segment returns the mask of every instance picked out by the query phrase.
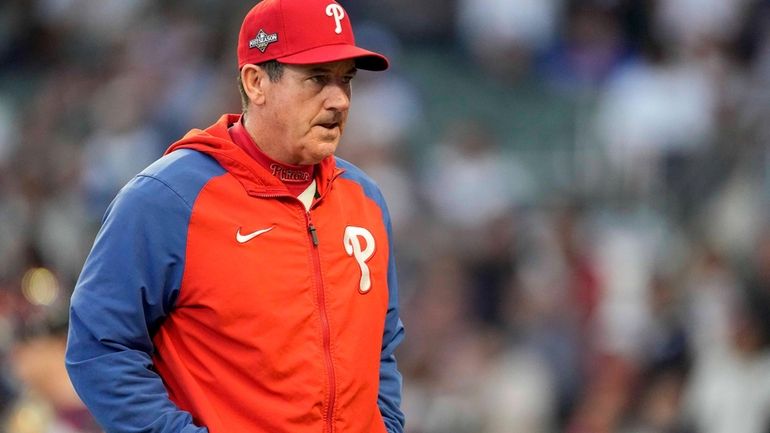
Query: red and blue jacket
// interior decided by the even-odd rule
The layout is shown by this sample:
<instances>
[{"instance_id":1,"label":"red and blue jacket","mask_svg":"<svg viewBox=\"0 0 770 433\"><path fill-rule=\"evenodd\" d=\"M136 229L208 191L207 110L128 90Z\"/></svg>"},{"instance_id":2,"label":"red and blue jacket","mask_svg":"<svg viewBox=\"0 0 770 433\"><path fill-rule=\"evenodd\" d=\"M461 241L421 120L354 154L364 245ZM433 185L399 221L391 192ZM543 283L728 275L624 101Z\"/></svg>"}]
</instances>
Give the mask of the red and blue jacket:
<instances>
[{"instance_id":1,"label":"red and blue jacket","mask_svg":"<svg viewBox=\"0 0 770 433\"><path fill-rule=\"evenodd\" d=\"M380 190L362 171L344 160L329 156L316 169L317 195L309 211L281 182L232 142L227 129L239 116L227 114L206 130L193 130L123 188L108 209L72 296L66 365L77 392L107 432L187 433L280 432L370 433L402 433L404 418L400 408L401 380L393 353L404 336L398 313L396 276L389 215Z\"/></svg>"}]
</instances>

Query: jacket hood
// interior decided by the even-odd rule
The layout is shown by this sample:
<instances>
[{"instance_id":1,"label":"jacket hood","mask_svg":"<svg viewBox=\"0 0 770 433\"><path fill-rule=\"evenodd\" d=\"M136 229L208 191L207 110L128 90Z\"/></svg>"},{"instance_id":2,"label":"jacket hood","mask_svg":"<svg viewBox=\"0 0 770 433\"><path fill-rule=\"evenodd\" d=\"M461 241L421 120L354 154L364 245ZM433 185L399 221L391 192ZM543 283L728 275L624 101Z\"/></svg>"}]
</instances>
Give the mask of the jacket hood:
<instances>
[{"instance_id":1,"label":"jacket hood","mask_svg":"<svg viewBox=\"0 0 770 433\"><path fill-rule=\"evenodd\" d=\"M223 114L217 122L205 129L192 129L181 139L173 144L166 150L165 155L180 149L191 149L207 154L213 158L242 184L249 195L261 196L290 195L284 184L239 147L231 139L228 128L240 119L240 114ZM337 168L334 156L330 156L319 163L315 171L316 183L319 195L323 195L330 186L332 180L343 172Z\"/></svg>"}]
</instances>

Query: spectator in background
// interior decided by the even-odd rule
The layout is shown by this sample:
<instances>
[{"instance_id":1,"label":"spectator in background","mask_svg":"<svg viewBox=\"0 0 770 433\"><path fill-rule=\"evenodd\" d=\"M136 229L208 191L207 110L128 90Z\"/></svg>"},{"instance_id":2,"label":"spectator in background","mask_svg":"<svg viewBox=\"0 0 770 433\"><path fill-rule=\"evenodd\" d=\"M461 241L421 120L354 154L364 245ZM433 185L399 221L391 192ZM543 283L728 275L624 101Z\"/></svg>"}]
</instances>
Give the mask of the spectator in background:
<instances>
[{"instance_id":1,"label":"spectator in background","mask_svg":"<svg viewBox=\"0 0 770 433\"><path fill-rule=\"evenodd\" d=\"M481 431L488 433L551 433L557 423L558 393L555 375L541 354L533 347L523 344L511 344L508 340L488 330L483 336L479 336L480 341L484 344L483 361L477 374L479 379L477 397L483 421Z\"/></svg>"},{"instance_id":2,"label":"spectator in background","mask_svg":"<svg viewBox=\"0 0 770 433\"><path fill-rule=\"evenodd\" d=\"M588 91L600 85L623 64L631 59L631 48L625 36L618 7L603 1L590 0L592 1L569 1L564 25L558 40L554 45L544 53L540 62L544 79L557 88L569 91Z\"/></svg>"},{"instance_id":3,"label":"spectator in background","mask_svg":"<svg viewBox=\"0 0 770 433\"><path fill-rule=\"evenodd\" d=\"M450 124L440 142L434 146L434 153L430 158L424 174L427 196L431 203L436 217L452 228L472 234L468 241L478 243L478 238L474 239L473 233L492 221L508 213L533 193L534 185L527 170L513 161L505 158L495 135L481 120L467 119L458 119ZM451 185L451 194L446 190Z\"/></svg>"},{"instance_id":4,"label":"spectator in background","mask_svg":"<svg viewBox=\"0 0 770 433\"><path fill-rule=\"evenodd\" d=\"M670 44L681 47L686 51L690 51L703 45L717 41L727 41L733 38L745 16L747 6L754 0L733 0L729 1L715 0L660 0L657 5L655 17L656 33Z\"/></svg>"},{"instance_id":5,"label":"spectator in background","mask_svg":"<svg viewBox=\"0 0 770 433\"><path fill-rule=\"evenodd\" d=\"M456 0L425 0L417 2L409 0L358 0L346 2L346 6L350 11L351 15L362 22L373 21L386 25L390 29L402 40L409 43L444 45L452 41L452 21L456 11Z\"/></svg>"},{"instance_id":6,"label":"spectator in background","mask_svg":"<svg viewBox=\"0 0 770 433\"><path fill-rule=\"evenodd\" d=\"M110 43L115 43L124 39L126 34L130 33L131 27L148 2L147 0L37 0L32 8L41 23L60 30L74 33L82 44L93 44L99 41Z\"/></svg>"},{"instance_id":7,"label":"spectator in background","mask_svg":"<svg viewBox=\"0 0 770 433\"><path fill-rule=\"evenodd\" d=\"M730 344L731 312L736 304L741 282L736 270L730 265L727 256L714 247L703 245L697 245L693 253L693 258L688 275L683 284L686 307L683 312L690 342L690 349L696 359L707 358L714 352L724 352Z\"/></svg>"},{"instance_id":8,"label":"spectator in background","mask_svg":"<svg viewBox=\"0 0 770 433\"><path fill-rule=\"evenodd\" d=\"M458 37L461 42L472 55L473 59L494 76L500 78L505 82L515 81L528 73L535 54L544 50L553 42L557 31L558 18L562 10L563 0L458 0L456 23Z\"/></svg>"},{"instance_id":9,"label":"spectator in background","mask_svg":"<svg viewBox=\"0 0 770 433\"><path fill-rule=\"evenodd\" d=\"M155 160L162 151L161 137L147 122L146 116L148 112L143 105L149 103L147 94L136 90L144 88L147 84L138 85L146 78L129 72L115 78L101 89L94 97L92 108L93 123L101 126L86 139L83 166L83 187L86 193L91 220L97 222L101 219L103 211L112 200L119 189L138 172ZM120 101L119 109L115 101Z\"/></svg>"},{"instance_id":10,"label":"spectator in background","mask_svg":"<svg viewBox=\"0 0 770 433\"><path fill-rule=\"evenodd\" d=\"M650 46L639 60L628 65L611 78L600 96L596 120L596 127L599 141L606 149L614 184L619 184L624 194L645 197L654 194L667 192L666 175L668 164L676 163L680 158L691 162L694 156L709 146L715 137L715 122L717 111L717 89L709 73L698 64L676 57L673 49L667 46ZM682 197L672 197L674 203Z\"/></svg>"},{"instance_id":11,"label":"spectator in background","mask_svg":"<svg viewBox=\"0 0 770 433\"><path fill-rule=\"evenodd\" d=\"M766 291L758 292L742 290L736 303L730 306L729 344L721 350L717 348L699 357L687 387L684 415L687 423L700 433L764 433L770 429L770 339L768 323L770 316L770 296Z\"/></svg>"},{"instance_id":12,"label":"spectator in background","mask_svg":"<svg viewBox=\"0 0 770 433\"><path fill-rule=\"evenodd\" d=\"M65 321L48 319L33 319L28 323L24 324L11 352L11 368L22 387L23 393L7 415L7 420L3 431L18 433L98 433L102 431L75 392L64 367L64 358L67 334L67 326Z\"/></svg>"}]
</instances>

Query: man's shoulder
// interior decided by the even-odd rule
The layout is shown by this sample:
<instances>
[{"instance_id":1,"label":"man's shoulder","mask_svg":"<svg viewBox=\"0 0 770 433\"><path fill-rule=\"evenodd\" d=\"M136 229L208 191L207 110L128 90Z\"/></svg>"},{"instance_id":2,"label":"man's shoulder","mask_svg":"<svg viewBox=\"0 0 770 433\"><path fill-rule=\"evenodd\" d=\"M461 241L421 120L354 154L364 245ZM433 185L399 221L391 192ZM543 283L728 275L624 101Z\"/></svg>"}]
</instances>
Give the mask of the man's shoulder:
<instances>
[{"instance_id":1,"label":"man's shoulder","mask_svg":"<svg viewBox=\"0 0 770 433\"><path fill-rule=\"evenodd\" d=\"M335 157L337 167L344 170L340 177L346 180L351 181L359 185L367 197L373 200L382 208L386 208L384 197L377 183L367 174L361 169L355 165L339 157Z\"/></svg>"},{"instance_id":2,"label":"man's shoulder","mask_svg":"<svg viewBox=\"0 0 770 433\"><path fill-rule=\"evenodd\" d=\"M180 149L165 155L143 170L139 175L151 177L174 184L188 181L192 178L200 177L205 178L209 178L223 174L225 170L212 158L204 153L189 149Z\"/></svg>"},{"instance_id":3,"label":"man's shoulder","mask_svg":"<svg viewBox=\"0 0 770 433\"><path fill-rule=\"evenodd\" d=\"M152 179L172 190L190 204L200 191L211 178L222 175L226 171L214 159L203 153L188 149L180 149L165 155L139 173L135 180L146 178Z\"/></svg>"},{"instance_id":4,"label":"man's shoulder","mask_svg":"<svg viewBox=\"0 0 770 433\"><path fill-rule=\"evenodd\" d=\"M379 189L375 181L367 174L363 170L347 160L335 156L336 166L344 171L341 176L342 178L356 182L366 189L367 188L373 188L379 190Z\"/></svg>"}]
</instances>

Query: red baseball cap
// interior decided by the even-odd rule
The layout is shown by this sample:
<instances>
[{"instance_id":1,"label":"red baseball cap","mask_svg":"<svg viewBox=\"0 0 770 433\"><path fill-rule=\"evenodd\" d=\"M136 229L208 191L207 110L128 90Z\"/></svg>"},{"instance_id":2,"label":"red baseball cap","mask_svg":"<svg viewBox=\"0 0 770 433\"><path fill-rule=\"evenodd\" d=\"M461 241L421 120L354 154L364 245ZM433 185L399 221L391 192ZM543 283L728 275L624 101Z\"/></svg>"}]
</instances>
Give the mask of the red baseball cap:
<instances>
[{"instance_id":1,"label":"red baseball cap","mask_svg":"<svg viewBox=\"0 0 770 433\"><path fill-rule=\"evenodd\" d=\"M352 27L347 13L335 0L263 0L250 10L244 19L239 35L238 46L238 58L239 68L247 64L255 64L271 60L276 60L283 63L300 65L332 62L354 58L357 68L366 70L379 71L388 69L388 61L385 56L356 46Z\"/></svg>"}]
</instances>

